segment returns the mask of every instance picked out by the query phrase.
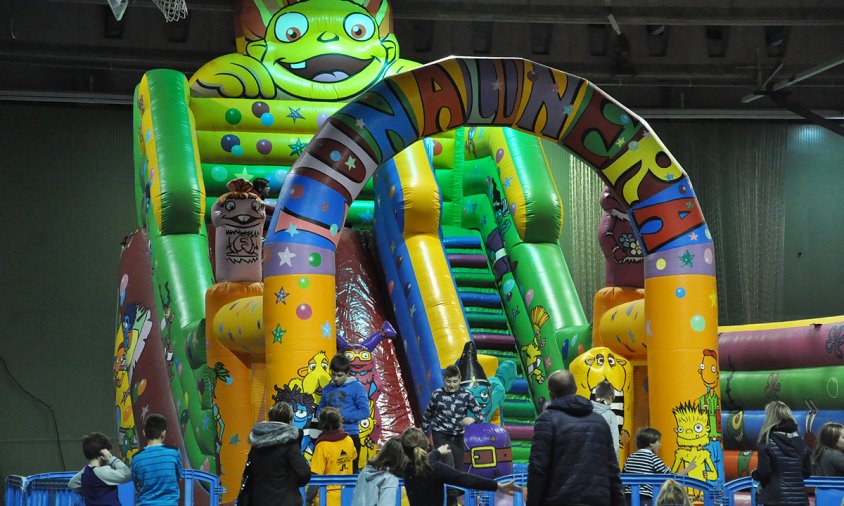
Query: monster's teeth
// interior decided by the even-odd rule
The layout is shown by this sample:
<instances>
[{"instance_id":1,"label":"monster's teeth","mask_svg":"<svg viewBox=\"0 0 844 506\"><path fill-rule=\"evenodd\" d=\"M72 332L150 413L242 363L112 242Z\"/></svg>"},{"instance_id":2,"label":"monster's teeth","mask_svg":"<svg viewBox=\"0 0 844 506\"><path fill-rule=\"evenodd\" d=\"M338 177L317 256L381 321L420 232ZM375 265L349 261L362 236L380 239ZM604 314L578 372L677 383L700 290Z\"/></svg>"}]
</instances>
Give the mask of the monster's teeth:
<instances>
[{"instance_id":1,"label":"monster's teeth","mask_svg":"<svg viewBox=\"0 0 844 506\"><path fill-rule=\"evenodd\" d=\"M296 63L293 63L289 66L293 69L305 69L307 65L308 64L304 61Z\"/></svg>"}]
</instances>

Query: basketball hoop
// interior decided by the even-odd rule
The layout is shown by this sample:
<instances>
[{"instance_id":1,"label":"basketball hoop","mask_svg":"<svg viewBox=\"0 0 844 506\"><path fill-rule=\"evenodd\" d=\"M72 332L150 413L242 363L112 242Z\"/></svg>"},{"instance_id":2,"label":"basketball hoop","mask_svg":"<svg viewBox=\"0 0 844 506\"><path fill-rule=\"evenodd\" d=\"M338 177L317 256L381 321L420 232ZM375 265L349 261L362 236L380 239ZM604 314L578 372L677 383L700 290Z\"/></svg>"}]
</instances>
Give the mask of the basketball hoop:
<instances>
[{"instance_id":1,"label":"basketball hoop","mask_svg":"<svg viewBox=\"0 0 844 506\"><path fill-rule=\"evenodd\" d=\"M188 12L185 0L152 0L155 5L161 10L164 15L166 22L177 21L187 17Z\"/></svg>"}]
</instances>

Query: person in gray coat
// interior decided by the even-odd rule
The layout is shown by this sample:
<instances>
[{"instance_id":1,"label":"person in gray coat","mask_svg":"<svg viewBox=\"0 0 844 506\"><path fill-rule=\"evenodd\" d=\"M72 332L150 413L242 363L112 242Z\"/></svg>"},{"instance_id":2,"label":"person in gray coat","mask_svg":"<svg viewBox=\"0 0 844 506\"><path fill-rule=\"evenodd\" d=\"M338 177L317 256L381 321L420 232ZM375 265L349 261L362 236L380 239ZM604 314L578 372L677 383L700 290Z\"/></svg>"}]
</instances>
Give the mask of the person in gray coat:
<instances>
[{"instance_id":1,"label":"person in gray coat","mask_svg":"<svg viewBox=\"0 0 844 506\"><path fill-rule=\"evenodd\" d=\"M620 445L619 438L619 429L618 418L611 408L615 391L613 387L607 380L603 380L594 389L593 411L603 417L609 425L616 457L618 459Z\"/></svg>"},{"instance_id":2,"label":"person in gray coat","mask_svg":"<svg viewBox=\"0 0 844 506\"><path fill-rule=\"evenodd\" d=\"M402 448L400 437L392 437L386 441L373 458L369 460L358 476L352 500L352 506L395 506L399 484L399 477L407 463L407 459Z\"/></svg>"}]
</instances>

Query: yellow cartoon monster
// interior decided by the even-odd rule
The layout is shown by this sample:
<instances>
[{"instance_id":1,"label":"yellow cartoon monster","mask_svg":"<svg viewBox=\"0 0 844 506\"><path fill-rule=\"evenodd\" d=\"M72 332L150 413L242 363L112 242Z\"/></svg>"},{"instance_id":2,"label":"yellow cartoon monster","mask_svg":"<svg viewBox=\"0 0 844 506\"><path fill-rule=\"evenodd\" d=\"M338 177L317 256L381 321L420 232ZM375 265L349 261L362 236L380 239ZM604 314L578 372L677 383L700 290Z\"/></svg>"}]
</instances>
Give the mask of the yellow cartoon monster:
<instances>
[{"instance_id":1,"label":"yellow cartoon monster","mask_svg":"<svg viewBox=\"0 0 844 506\"><path fill-rule=\"evenodd\" d=\"M674 408L672 412L676 422L677 448L674 462L672 466L672 472L677 473L696 460L697 466L689 472L688 476L706 481L713 481L718 479L718 471L707 448L709 441L709 417L707 412L701 409L697 403L687 401Z\"/></svg>"}]
</instances>

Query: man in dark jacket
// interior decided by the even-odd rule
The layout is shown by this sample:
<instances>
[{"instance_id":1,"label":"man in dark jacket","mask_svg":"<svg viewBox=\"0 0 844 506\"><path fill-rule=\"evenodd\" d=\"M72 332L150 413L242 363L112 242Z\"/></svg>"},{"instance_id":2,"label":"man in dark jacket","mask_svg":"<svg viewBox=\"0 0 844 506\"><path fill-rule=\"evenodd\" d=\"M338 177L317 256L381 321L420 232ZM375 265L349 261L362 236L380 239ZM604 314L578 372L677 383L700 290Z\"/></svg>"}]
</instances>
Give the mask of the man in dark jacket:
<instances>
[{"instance_id":1,"label":"man in dark jacket","mask_svg":"<svg viewBox=\"0 0 844 506\"><path fill-rule=\"evenodd\" d=\"M549 376L548 383L551 404L538 418L535 425L528 470L527 506L621 506L625 504L616 456L609 427L604 418L594 412L589 400L575 394L576 386L573 376L569 371L556 371Z\"/></svg>"}]
</instances>

